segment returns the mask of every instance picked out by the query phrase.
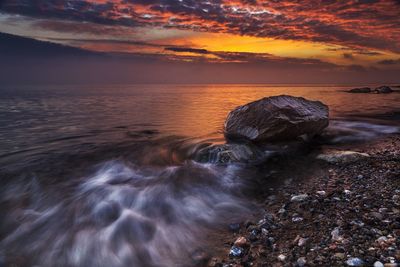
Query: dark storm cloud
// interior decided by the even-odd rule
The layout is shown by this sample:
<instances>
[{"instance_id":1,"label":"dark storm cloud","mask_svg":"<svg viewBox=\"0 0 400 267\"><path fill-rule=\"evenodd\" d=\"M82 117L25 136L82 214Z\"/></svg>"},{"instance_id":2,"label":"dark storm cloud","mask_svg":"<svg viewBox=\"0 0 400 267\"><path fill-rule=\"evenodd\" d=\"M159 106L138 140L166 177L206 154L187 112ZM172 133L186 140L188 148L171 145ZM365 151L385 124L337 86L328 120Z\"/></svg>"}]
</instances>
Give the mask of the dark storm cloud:
<instances>
[{"instance_id":1,"label":"dark storm cloud","mask_svg":"<svg viewBox=\"0 0 400 267\"><path fill-rule=\"evenodd\" d=\"M301 40L323 42L359 48L380 49L400 52L400 12L399 1L389 0L351 0L347 1L325 0L313 0L307 1L291 0L277 1L234 0L230 1L224 0L126 0L105 1L87 0L38 0L34 1L22 0L2 0L0 4L0 11L11 13L20 14L33 17L92 22L109 26L121 25L126 26L159 26L168 28L189 29L197 31L218 32L293 40ZM58 25L59 30L69 30Z\"/></svg>"}]
</instances>

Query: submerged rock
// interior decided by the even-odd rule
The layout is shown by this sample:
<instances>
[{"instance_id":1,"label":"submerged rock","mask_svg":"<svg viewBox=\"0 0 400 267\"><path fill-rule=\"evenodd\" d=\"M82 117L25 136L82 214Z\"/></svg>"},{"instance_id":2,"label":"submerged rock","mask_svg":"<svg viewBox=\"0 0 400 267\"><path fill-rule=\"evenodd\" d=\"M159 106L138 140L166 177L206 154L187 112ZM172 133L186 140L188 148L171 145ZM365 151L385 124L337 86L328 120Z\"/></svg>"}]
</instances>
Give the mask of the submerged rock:
<instances>
[{"instance_id":1,"label":"submerged rock","mask_svg":"<svg viewBox=\"0 0 400 267\"><path fill-rule=\"evenodd\" d=\"M291 202L301 202L307 199L308 197L308 195L306 194L299 194L301 195L296 195L291 198Z\"/></svg>"},{"instance_id":2,"label":"submerged rock","mask_svg":"<svg viewBox=\"0 0 400 267\"><path fill-rule=\"evenodd\" d=\"M267 155L259 148L252 145L240 144L223 144L221 145L215 145L207 147L202 149L196 154L195 159L196 161L204 163L213 163L217 164L236 163L240 162L245 163L258 161Z\"/></svg>"},{"instance_id":3,"label":"submerged rock","mask_svg":"<svg viewBox=\"0 0 400 267\"><path fill-rule=\"evenodd\" d=\"M369 155L370 154L351 151L332 151L324 153L317 155L317 159L325 161L329 163L349 163L358 161L369 157Z\"/></svg>"},{"instance_id":4,"label":"submerged rock","mask_svg":"<svg viewBox=\"0 0 400 267\"><path fill-rule=\"evenodd\" d=\"M372 92L371 88L367 87L364 87L360 88L354 88L348 91L350 93L370 93Z\"/></svg>"},{"instance_id":5,"label":"submerged rock","mask_svg":"<svg viewBox=\"0 0 400 267\"><path fill-rule=\"evenodd\" d=\"M374 92L380 94L391 93L394 91L388 86L381 86L376 88L375 87Z\"/></svg>"},{"instance_id":6,"label":"submerged rock","mask_svg":"<svg viewBox=\"0 0 400 267\"><path fill-rule=\"evenodd\" d=\"M329 125L329 110L327 106L318 101L310 101L300 97L282 95L272 97L264 98L254 102L241 106L230 112L225 123L225 134L228 138L237 139L242 139L256 142L271 141L289 140L305 135L309 137L319 134Z\"/></svg>"}]
</instances>

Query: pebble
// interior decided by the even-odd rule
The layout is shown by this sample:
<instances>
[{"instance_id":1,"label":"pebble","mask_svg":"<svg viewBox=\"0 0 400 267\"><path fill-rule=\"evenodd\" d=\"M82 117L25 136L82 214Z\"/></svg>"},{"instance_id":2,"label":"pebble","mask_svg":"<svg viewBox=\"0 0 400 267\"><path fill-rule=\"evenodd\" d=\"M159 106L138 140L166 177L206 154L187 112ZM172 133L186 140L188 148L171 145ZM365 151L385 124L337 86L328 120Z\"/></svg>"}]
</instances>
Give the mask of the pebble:
<instances>
[{"instance_id":1,"label":"pebble","mask_svg":"<svg viewBox=\"0 0 400 267\"><path fill-rule=\"evenodd\" d=\"M317 194L321 196L325 196L326 195L326 191L317 191Z\"/></svg>"},{"instance_id":2,"label":"pebble","mask_svg":"<svg viewBox=\"0 0 400 267\"><path fill-rule=\"evenodd\" d=\"M341 237L340 234L340 229L341 228L337 227L331 232L332 240L335 241L342 241L343 239L342 235Z\"/></svg>"},{"instance_id":3,"label":"pebble","mask_svg":"<svg viewBox=\"0 0 400 267\"><path fill-rule=\"evenodd\" d=\"M370 214L370 216L379 220L382 220L383 218L382 214L378 212L370 212L369 216Z\"/></svg>"},{"instance_id":4,"label":"pebble","mask_svg":"<svg viewBox=\"0 0 400 267\"><path fill-rule=\"evenodd\" d=\"M358 258L349 258L346 262L347 265L350 266L362 266L364 265L364 261L362 259Z\"/></svg>"},{"instance_id":5,"label":"pebble","mask_svg":"<svg viewBox=\"0 0 400 267\"><path fill-rule=\"evenodd\" d=\"M307 199L308 197L308 195L306 194L299 194L301 195L296 195L291 198L291 202L301 202Z\"/></svg>"},{"instance_id":6,"label":"pebble","mask_svg":"<svg viewBox=\"0 0 400 267\"><path fill-rule=\"evenodd\" d=\"M376 261L373 266L374 267L384 267L383 263L379 262L381 261Z\"/></svg>"},{"instance_id":7,"label":"pebble","mask_svg":"<svg viewBox=\"0 0 400 267\"><path fill-rule=\"evenodd\" d=\"M297 266L301 267L305 266L307 262L306 263L306 258L304 257L300 257L297 261Z\"/></svg>"},{"instance_id":8,"label":"pebble","mask_svg":"<svg viewBox=\"0 0 400 267\"><path fill-rule=\"evenodd\" d=\"M334 256L334 258L341 260L345 259L346 255L343 253L335 253Z\"/></svg>"},{"instance_id":9,"label":"pebble","mask_svg":"<svg viewBox=\"0 0 400 267\"><path fill-rule=\"evenodd\" d=\"M308 239L306 238L300 238L298 242L298 246L304 246L306 243Z\"/></svg>"},{"instance_id":10,"label":"pebble","mask_svg":"<svg viewBox=\"0 0 400 267\"><path fill-rule=\"evenodd\" d=\"M235 242L234 241L234 246L239 247L246 247L248 244L248 242L246 238L242 236L238 238L237 238Z\"/></svg>"},{"instance_id":11,"label":"pebble","mask_svg":"<svg viewBox=\"0 0 400 267\"><path fill-rule=\"evenodd\" d=\"M240 247L232 246L229 253L229 256L234 257L242 257L244 254L244 249Z\"/></svg>"},{"instance_id":12,"label":"pebble","mask_svg":"<svg viewBox=\"0 0 400 267\"><path fill-rule=\"evenodd\" d=\"M286 256L284 254L280 254L278 257L278 260L283 262L284 261L286 260Z\"/></svg>"},{"instance_id":13,"label":"pebble","mask_svg":"<svg viewBox=\"0 0 400 267\"><path fill-rule=\"evenodd\" d=\"M292 218L292 222L300 222L304 220L302 217L296 217L298 216Z\"/></svg>"}]
</instances>

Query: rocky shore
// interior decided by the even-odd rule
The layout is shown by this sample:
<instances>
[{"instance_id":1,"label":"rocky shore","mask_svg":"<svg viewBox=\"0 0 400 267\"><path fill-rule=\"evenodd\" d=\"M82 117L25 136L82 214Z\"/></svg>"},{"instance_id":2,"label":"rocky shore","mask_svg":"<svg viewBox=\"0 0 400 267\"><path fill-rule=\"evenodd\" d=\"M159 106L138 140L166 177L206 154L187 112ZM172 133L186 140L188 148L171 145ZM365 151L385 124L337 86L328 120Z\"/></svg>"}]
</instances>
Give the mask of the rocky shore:
<instances>
[{"instance_id":1,"label":"rocky shore","mask_svg":"<svg viewBox=\"0 0 400 267\"><path fill-rule=\"evenodd\" d=\"M341 151L353 150L364 154L360 157L344 157L343 160L331 161L319 156L324 148L318 149L295 161L288 161L269 170L268 181L276 181L276 184L266 183L261 191L265 192L259 199L265 213L261 216L241 222L233 222L229 225L211 250L221 251L206 264L215 267L244 266L399 266L400 260L400 135L394 135L366 143L335 147Z\"/></svg>"}]
</instances>

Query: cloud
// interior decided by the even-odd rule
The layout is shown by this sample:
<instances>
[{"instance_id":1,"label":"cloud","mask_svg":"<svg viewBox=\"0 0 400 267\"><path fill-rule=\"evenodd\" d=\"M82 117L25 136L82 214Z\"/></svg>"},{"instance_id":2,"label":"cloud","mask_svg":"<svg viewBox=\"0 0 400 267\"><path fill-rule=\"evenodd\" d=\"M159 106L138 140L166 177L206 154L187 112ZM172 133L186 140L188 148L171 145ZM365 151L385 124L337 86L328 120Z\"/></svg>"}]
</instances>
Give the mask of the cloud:
<instances>
[{"instance_id":1,"label":"cloud","mask_svg":"<svg viewBox=\"0 0 400 267\"><path fill-rule=\"evenodd\" d=\"M400 66L400 58L398 59L392 59L379 61L378 64L383 65L397 65L399 64Z\"/></svg>"},{"instance_id":2,"label":"cloud","mask_svg":"<svg viewBox=\"0 0 400 267\"><path fill-rule=\"evenodd\" d=\"M399 2L394 0L351 0L347 1L321 0L300 1L296 0L270 1L240 0L216 0L212 1L204 0L117 0L113 1L85 0L64 1L58 0L39 0L35 1L19 0L2 0L0 4L0 11L38 18L45 18L49 21L38 26L45 28L52 28L61 31L77 31L72 26L55 22L51 25L52 20L84 21L104 25L104 31L108 31L107 27L123 26L130 27L142 27L146 26L185 29L196 31L226 33L291 40L303 40L317 42L324 42L351 47L355 49L378 50L388 50L396 53L400 53L400 37ZM83 30L94 33L103 29L91 28L86 25Z\"/></svg>"}]
</instances>

